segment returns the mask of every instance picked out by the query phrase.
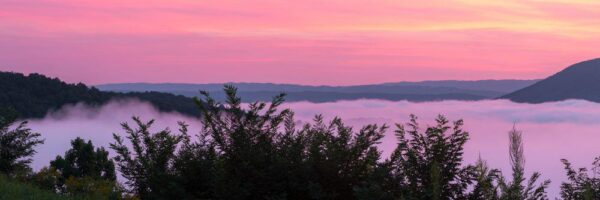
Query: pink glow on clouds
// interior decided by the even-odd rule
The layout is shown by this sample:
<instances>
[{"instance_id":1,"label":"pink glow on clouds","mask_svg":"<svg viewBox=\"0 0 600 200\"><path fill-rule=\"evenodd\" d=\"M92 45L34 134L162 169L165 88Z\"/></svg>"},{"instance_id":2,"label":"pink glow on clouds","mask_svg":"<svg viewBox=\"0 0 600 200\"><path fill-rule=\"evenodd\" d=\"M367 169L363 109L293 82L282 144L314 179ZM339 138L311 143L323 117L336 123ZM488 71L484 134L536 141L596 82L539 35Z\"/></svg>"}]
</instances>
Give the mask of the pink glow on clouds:
<instances>
[{"instance_id":1,"label":"pink glow on clouds","mask_svg":"<svg viewBox=\"0 0 600 200\"><path fill-rule=\"evenodd\" d=\"M597 57L600 47L600 4L588 0L516 1L477 1L461 0L447 1L437 0L418 3L411 1L364 1L360 0L330 1L276 1L270 0L248 1L160 1L0 0L0 70L14 71L28 73L37 72L62 78L70 82L83 82L91 84L115 82L190 82L199 83L236 81L342 85L402 81L445 79L492 79L515 78L523 79L542 78L576 62Z\"/></svg>"}]
</instances>

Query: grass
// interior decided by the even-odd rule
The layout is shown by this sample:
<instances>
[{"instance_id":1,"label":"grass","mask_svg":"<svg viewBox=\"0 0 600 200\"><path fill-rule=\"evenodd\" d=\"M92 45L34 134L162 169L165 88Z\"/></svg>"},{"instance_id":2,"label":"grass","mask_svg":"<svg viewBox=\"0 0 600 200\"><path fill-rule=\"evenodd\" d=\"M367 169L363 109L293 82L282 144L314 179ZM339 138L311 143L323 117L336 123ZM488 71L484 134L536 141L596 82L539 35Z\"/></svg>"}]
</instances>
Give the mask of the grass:
<instances>
[{"instance_id":1,"label":"grass","mask_svg":"<svg viewBox=\"0 0 600 200\"><path fill-rule=\"evenodd\" d=\"M0 176L0 200L14 200L18 199L27 200L71 200L71 198L64 197L47 190L40 189L32 185L12 180L8 180L6 177Z\"/></svg>"},{"instance_id":2,"label":"grass","mask_svg":"<svg viewBox=\"0 0 600 200\"><path fill-rule=\"evenodd\" d=\"M66 196L57 194L52 191L43 189L31 184L15 180L11 180L0 174L0 200L101 200L108 199L109 197L90 194L73 196ZM125 198L128 199L136 199L134 198Z\"/></svg>"}]
</instances>

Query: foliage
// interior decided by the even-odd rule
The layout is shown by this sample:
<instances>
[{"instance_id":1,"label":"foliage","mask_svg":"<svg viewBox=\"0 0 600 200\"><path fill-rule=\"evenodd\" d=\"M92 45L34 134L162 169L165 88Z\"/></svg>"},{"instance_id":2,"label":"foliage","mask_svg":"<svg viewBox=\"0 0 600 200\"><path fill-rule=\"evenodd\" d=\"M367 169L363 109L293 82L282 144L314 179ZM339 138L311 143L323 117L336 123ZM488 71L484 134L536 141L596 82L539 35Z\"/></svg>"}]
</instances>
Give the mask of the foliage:
<instances>
[{"instance_id":1,"label":"foliage","mask_svg":"<svg viewBox=\"0 0 600 200\"><path fill-rule=\"evenodd\" d=\"M100 193L81 193L77 195L63 195L55 193L54 191L46 188L42 188L35 184L14 180L0 174L0 200L10 200L27 199L38 200L36 199L45 200L95 200L118 199L129 199L134 200L134 198L117 198L119 197L112 198L110 195L108 199L106 195L97 195ZM92 185L95 187L98 186L100 187L93 189L85 189L88 191L100 191L104 189L101 185ZM93 186L87 183L82 185Z\"/></svg>"},{"instance_id":2,"label":"foliage","mask_svg":"<svg viewBox=\"0 0 600 200\"><path fill-rule=\"evenodd\" d=\"M592 177L588 173L588 168L580 168L576 170L572 168L571 163L565 159L561 159L564 165L567 172L568 182L563 182L561 185L561 195L563 199L568 200L585 200L600 199L600 157L597 157L593 163L593 168L591 169Z\"/></svg>"},{"instance_id":3,"label":"foliage","mask_svg":"<svg viewBox=\"0 0 600 200\"><path fill-rule=\"evenodd\" d=\"M357 132L345 125L339 117L326 124L321 116L316 117L313 125L308 124L296 130L292 112L286 109L278 111L278 107L283 101L283 95L276 96L270 104L256 102L249 105L247 110L242 108L241 101L236 95L236 88L226 85L227 100L225 105L218 104L205 92L203 101L197 101L203 113L202 123L204 128L201 134L202 142L194 144L209 155L215 155L210 157L215 166L218 177L214 178L215 182L214 194L220 199L255 199L260 198L277 199L281 198L302 199L351 199L356 191L364 191L369 179L376 170L380 154L374 145L382 138L386 127L379 127L375 125L368 125Z\"/></svg>"},{"instance_id":4,"label":"foliage","mask_svg":"<svg viewBox=\"0 0 600 200\"><path fill-rule=\"evenodd\" d=\"M472 184L474 167L469 165L462 167L463 153L463 147L470 135L462 129L463 121L461 120L456 121L451 124L444 116L438 116L435 126L427 127L424 132L421 132L416 116L411 115L410 122L406 124L409 128L408 129L403 125L397 124L396 136L398 140L398 146L393 153L389 162L392 167L392 175L398 185L395 193L401 197L407 199L463 199L467 197L467 192L468 186Z\"/></svg>"},{"instance_id":5,"label":"foliage","mask_svg":"<svg viewBox=\"0 0 600 200\"><path fill-rule=\"evenodd\" d=\"M15 180L11 180L5 176L0 175L0 200L32 199L55 200L59 200L76 199L74 198L69 198L56 194L50 190L41 189L31 184L19 182Z\"/></svg>"},{"instance_id":6,"label":"foliage","mask_svg":"<svg viewBox=\"0 0 600 200\"><path fill-rule=\"evenodd\" d=\"M138 99L144 101L150 102L160 110L168 112L175 111L192 116L199 116L200 114L196 108L192 99L183 96L156 92L133 92L127 93L105 92L99 90L93 87L89 87L81 83L75 84L68 84L56 78L49 78L43 75L34 73L26 76L20 73L4 72L0 72L0 103L0 107L10 107L14 109L24 118L40 118L45 116L48 111L60 109L64 105L80 103L84 103L91 106L98 106L106 103L114 99Z\"/></svg>"},{"instance_id":7,"label":"foliage","mask_svg":"<svg viewBox=\"0 0 600 200\"><path fill-rule=\"evenodd\" d=\"M111 92L103 92L110 95L112 99L136 99L142 101L151 103L155 107L160 111L165 112L177 112L188 116L192 116L196 117L201 115L194 102L192 98L186 97L182 95L176 95L168 93L156 92L149 91L147 92L129 92L125 93Z\"/></svg>"},{"instance_id":8,"label":"foliage","mask_svg":"<svg viewBox=\"0 0 600 200\"><path fill-rule=\"evenodd\" d=\"M77 178L71 176L65 181L64 186L65 190L64 194L71 196L85 196L90 198L105 199L122 199L121 194L123 189L114 181L104 179L100 179L94 178L88 176Z\"/></svg>"},{"instance_id":9,"label":"foliage","mask_svg":"<svg viewBox=\"0 0 600 200\"><path fill-rule=\"evenodd\" d=\"M143 122L137 117L132 117L138 128L136 129L131 128L129 124L123 122L122 126L127 135L126 137L131 143L131 150L124 142L123 137L113 133L115 142L109 145L118 155L114 158L118 167L124 178L129 180L125 183L133 189L132 191L142 199L162 199L171 198L170 193L178 189L176 184L172 166L175 158L176 149L183 139L183 135L174 135L167 129L165 129L153 134L149 130L154 122L153 120L147 122Z\"/></svg>"},{"instance_id":10,"label":"foliage","mask_svg":"<svg viewBox=\"0 0 600 200\"><path fill-rule=\"evenodd\" d=\"M43 168L38 171L38 172L33 174L30 178L30 181L40 188L45 189L51 191L55 191L57 190L57 186L61 186L64 184L58 181L62 178L61 175L55 168L51 167L43 167Z\"/></svg>"},{"instance_id":11,"label":"foliage","mask_svg":"<svg viewBox=\"0 0 600 200\"><path fill-rule=\"evenodd\" d=\"M308 183L312 185L306 189L313 199L352 199L356 196L362 193L379 193L383 197L392 195L383 190L381 183L386 177L380 176L382 172L387 174L387 169L379 169L380 152L375 146L382 139L387 128L386 126L368 125L357 131L353 131L352 127L346 126L340 118L335 118L327 124L323 120L321 116L316 116L313 126L306 126L298 132L296 137L299 139L303 138L307 140L305 147L304 153L294 155L298 158L307 157L305 164L308 171Z\"/></svg>"},{"instance_id":12,"label":"foliage","mask_svg":"<svg viewBox=\"0 0 600 200\"><path fill-rule=\"evenodd\" d=\"M214 199L216 195L215 190L215 186L217 175L219 168L218 156L214 147L208 140L205 135L199 135L196 142L192 142L191 136L187 134L188 132L186 124L180 123L180 133L182 133L183 139L179 150L173 164L173 170L177 185L178 185L177 190L172 191L174 197L181 199Z\"/></svg>"},{"instance_id":13,"label":"foliage","mask_svg":"<svg viewBox=\"0 0 600 200\"><path fill-rule=\"evenodd\" d=\"M26 121L19 123L12 130L11 127L16 121L16 114L15 114L9 110L0 110L0 173L12 177L18 175L26 175L31 170L28 165L32 161L31 157L35 154L35 147L40 144L43 144L43 140L39 139L40 135L39 133L35 133L26 127L27 123Z\"/></svg>"},{"instance_id":14,"label":"foliage","mask_svg":"<svg viewBox=\"0 0 600 200\"><path fill-rule=\"evenodd\" d=\"M500 175L500 171L496 169L491 169L484 160L480 157L475 166L475 181L476 183L468 199L471 200L499 200L498 189L498 185L497 183Z\"/></svg>"},{"instance_id":15,"label":"foliage","mask_svg":"<svg viewBox=\"0 0 600 200\"><path fill-rule=\"evenodd\" d=\"M381 153L376 146L383 137L388 126L367 125L356 131L336 117L327 123L320 114L310 123L298 126L291 111L277 109L283 102L284 95L275 96L270 104L258 102L243 106L235 88L231 86L225 86L226 104L218 103L203 91L204 99L195 99L202 113L202 131L193 139L188 133L188 125L180 123L179 134L173 134L168 128L153 134L150 130L153 120L145 123L137 118L133 118L138 128L131 128L127 123L123 124L127 140L131 143L132 151L122 137L115 134L115 143L110 146L119 154L115 159L133 193L144 199L176 198L181 199L409 199L422 200L437 199L443 200L464 199L474 200L507 199L544 199L548 181L534 187L539 175L534 173L527 186L522 186L524 161L520 133L511 131L511 159L513 166L513 182L507 183L498 170L489 168L481 158L475 165L464 165L463 160L463 148L470 135L462 129L463 121L459 120L452 123L443 116L438 116L435 126L429 126L422 132L414 115L406 125L397 124L396 134L399 144L389 160L381 161Z\"/></svg>"},{"instance_id":16,"label":"foliage","mask_svg":"<svg viewBox=\"0 0 600 200\"><path fill-rule=\"evenodd\" d=\"M382 138L386 127L369 125L356 132L342 123L341 119L337 118L326 124L321 116L315 117L315 124L311 125L307 124L299 129L295 126L292 113L288 110L277 111L283 100L283 95L277 96L270 104L262 103L250 104L247 110L243 108L234 87L227 87L228 101L224 106L216 102L206 94L205 99L196 101L203 114L202 122L203 128L195 141L187 133L187 125L180 123L180 134L172 134L168 129L152 134L149 130L153 122L143 123L137 118L133 118L138 128L133 129L127 124L122 124L133 150L129 149L121 136L115 135L115 143L110 145L117 153L116 161L127 182L142 199L164 198L199 199L203 198L218 199L318 199L326 198L341 199L353 198L354 194L372 192L379 187L377 178L385 177L386 173L379 168L380 153L374 145Z\"/></svg>"},{"instance_id":17,"label":"foliage","mask_svg":"<svg viewBox=\"0 0 600 200\"><path fill-rule=\"evenodd\" d=\"M499 182L499 187L501 191L500 195L500 199L505 200L513 200L517 199L522 200L543 200L548 199L545 190L551 182L549 180L543 181L538 185L536 187L536 181L540 178L541 174L537 172L534 172L529 179L526 185L524 185L526 180L524 176L524 169L525 163L524 150L522 138L522 133L514 127L509 133L509 152L512 169L512 181L507 182L505 178L500 177Z\"/></svg>"},{"instance_id":18,"label":"foliage","mask_svg":"<svg viewBox=\"0 0 600 200\"><path fill-rule=\"evenodd\" d=\"M86 142L78 137L71 141L71 148L65 154L64 158L58 155L56 159L50 162L50 166L54 168L60 172L63 178L76 177L74 178L87 177L109 180L113 182L116 178L114 165L113 161L108 158L108 153L103 147L95 149L91 141Z\"/></svg>"},{"instance_id":19,"label":"foliage","mask_svg":"<svg viewBox=\"0 0 600 200\"><path fill-rule=\"evenodd\" d=\"M50 168L45 168L39 172L44 174L37 175L41 180L42 185L46 185L53 180L54 174L58 174L55 186L51 189L57 189L63 193L71 195L86 194L92 194L100 196L118 196L110 193L117 190L114 162L108 158L108 152L103 148L99 148L95 149L91 141L86 142L79 137L71 141L71 148L65 154L64 158L61 156L57 156L56 159L50 162Z\"/></svg>"},{"instance_id":20,"label":"foliage","mask_svg":"<svg viewBox=\"0 0 600 200\"><path fill-rule=\"evenodd\" d=\"M210 145L204 148L213 149L217 156L218 175L216 179L214 191L218 198L227 199L283 198L282 193L285 180L281 173L286 171L280 163L285 163L277 153L276 143L278 132L278 128L289 111L285 110L277 113L277 108L282 102L284 96L277 96L268 107L266 103L256 103L249 105L249 110L244 110L241 106L241 100L237 97L235 88L227 86L226 91L227 97L227 104L223 105L227 110L218 109L223 106L216 102L205 93L206 102L197 101L203 114L202 122L203 128L202 134L206 140L202 143Z\"/></svg>"}]
</instances>

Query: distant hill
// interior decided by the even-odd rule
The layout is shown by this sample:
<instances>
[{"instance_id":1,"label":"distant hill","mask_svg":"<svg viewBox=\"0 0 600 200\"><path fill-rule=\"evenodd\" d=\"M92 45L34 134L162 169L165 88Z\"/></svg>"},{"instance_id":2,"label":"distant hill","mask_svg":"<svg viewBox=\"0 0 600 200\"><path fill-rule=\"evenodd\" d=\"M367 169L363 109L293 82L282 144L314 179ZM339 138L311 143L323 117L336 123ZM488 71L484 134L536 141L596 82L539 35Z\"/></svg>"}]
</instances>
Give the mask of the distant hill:
<instances>
[{"instance_id":1,"label":"distant hill","mask_svg":"<svg viewBox=\"0 0 600 200\"><path fill-rule=\"evenodd\" d=\"M600 59L594 59L575 64L553 75L530 86L501 97L505 99L509 99L516 102L531 103L539 103L572 99L581 99L596 102L600 102Z\"/></svg>"},{"instance_id":2,"label":"distant hill","mask_svg":"<svg viewBox=\"0 0 600 200\"><path fill-rule=\"evenodd\" d=\"M83 84L68 84L56 78L50 78L43 75L37 74L24 75L19 73L5 72L0 72L0 108L10 107L16 110L22 118L40 118L45 116L48 111L58 109L67 104L75 104L81 102L94 106L102 105L113 99L122 99L133 98L149 102L162 111L174 111L192 116L199 116L200 112L191 98L183 96L166 93L154 92L134 92L122 93L101 91L93 87L89 87Z\"/></svg>"},{"instance_id":3,"label":"distant hill","mask_svg":"<svg viewBox=\"0 0 600 200\"><path fill-rule=\"evenodd\" d=\"M387 83L384 85L415 85L435 87L446 87L462 89L466 90L483 91L487 91L500 93L505 94L518 90L533 84L540 80L522 80L507 79L503 80L477 80L473 81L455 80L428 81L416 82L409 82Z\"/></svg>"},{"instance_id":4,"label":"distant hill","mask_svg":"<svg viewBox=\"0 0 600 200\"><path fill-rule=\"evenodd\" d=\"M271 97L281 92L287 93L287 101L295 101L326 102L341 100L368 99L423 101L452 100L477 100L495 98L516 90L523 88L536 82L538 80L492 80L470 81L449 81L402 82L368 85L346 86L312 86L288 84L256 83L227 83L238 87L240 95L244 101L270 100ZM164 92L192 97L198 95L198 90L210 91L216 99L223 100L224 96L221 91L224 84L192 84L170 83L122 83L120 84L108 84L95 86L101 90L117 92L136 92L151 91Z\"/></svg>"}]
</instances>

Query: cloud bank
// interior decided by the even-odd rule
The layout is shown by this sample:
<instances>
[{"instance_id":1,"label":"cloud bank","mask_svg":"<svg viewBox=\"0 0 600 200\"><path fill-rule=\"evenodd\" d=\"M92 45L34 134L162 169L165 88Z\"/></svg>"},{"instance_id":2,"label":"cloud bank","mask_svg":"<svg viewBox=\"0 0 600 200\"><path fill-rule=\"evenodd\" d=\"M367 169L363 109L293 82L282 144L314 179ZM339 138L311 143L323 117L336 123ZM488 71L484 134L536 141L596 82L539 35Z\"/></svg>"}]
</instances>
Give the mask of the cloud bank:
<instances>
[{"instance_id":1,"label":"cloud bank","mask_svg":"<svg viewBox=\"0 0 600 200\"><path fill-rule=\"evenodd\" d=\"M70 147L70 140L80 137L86 140L91 140L96 147L104 146L107 150L113 141L112 133L124 135L120 124L124 122L133 123L132 116L138 116L144 121L155 120L152 131L159 131L168 127L174 132L178 131L177 121L183 121L190 124L190 133L197 133L199 125L198 119L187 117L181 114L175 113L164 113L159 111L148 103L142 102L135 100L111 101L101 107L91 107L81 104L67 106L57 111L49 113L44 119L39 119L29 120L29 126L33 131L41 133L45 140L44 144L38 147L32 164L34 169L37 170L44 166L49 165L49 161L53 159L58 155L63 155ZM112 150L110 155L114 156Z\"/></svg>"},{"instance_id":2,"label":"cloud bank","mask_svg":"<svg viewBox=\"0 0 600 200\"><path fill-rule=\"evenodd\" d=\"M450 120L465 119L465 129L470 132L470 139L465 148L465 163L473 163L480 156L492 166L502 169L505 175L510 175L508 151L508 132L514 124L523 132L526 158L526 172L538 171L542 173L544 179L551 179L550 197L559 195L559 184L566 179L560 159L567 158L576 166L589 166L595 156L600 156L600 104L577 100L539 104L520 104L502 100L476 101L448 101L415 103L403 101L358 100L327 103L317 103L299 102L283 104L283 107L290 108L295 111L297 120L303 123L311 121L315 114L323 114L327 120L339 115L347 124L357 127L372 123L393 125L395 123L406 123L410 114L419 115L421 125L431 125L438 114L445 114ZM50 114L44 119L30 121L30 126L33 130L41 133L46 140L46 144L39 146L33 165L36 170L47 165L56 155L63 154L69 147L69 141L77 136L93 140L95 145L107 147L112 140L112 133L121 133L120 122L131 122L131 116L141 116L143 120L156 119L154 131L167 127L176 130L177 121L184 121L191 125L190 134L199 132L200 123L197 119L187 117L177 113L162 113L147 103L135 101L117 101L98 108L92 108L82 105L69 106ZM391 129L379 146L386 158L395 147L396 142Z\"/></svg>"}]
</instances>

